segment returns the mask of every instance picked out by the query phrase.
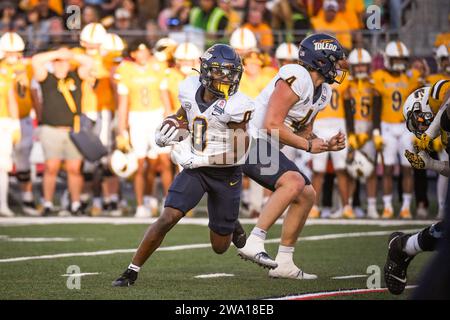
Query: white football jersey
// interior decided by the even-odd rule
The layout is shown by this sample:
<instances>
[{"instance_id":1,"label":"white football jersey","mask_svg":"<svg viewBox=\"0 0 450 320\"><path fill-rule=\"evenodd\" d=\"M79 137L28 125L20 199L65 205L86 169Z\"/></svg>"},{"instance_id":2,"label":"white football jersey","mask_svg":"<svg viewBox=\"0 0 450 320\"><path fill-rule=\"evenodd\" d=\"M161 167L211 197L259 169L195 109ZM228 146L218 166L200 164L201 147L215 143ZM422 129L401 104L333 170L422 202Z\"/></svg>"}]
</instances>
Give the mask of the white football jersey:
<instances>
[{"instance_id":1,"label":"white football jersey","mask_svg":"<svg viewBox=\"0 0 450 320\"><path fill-rule=\"evenodd\" d=\"M280 68L278 73L255 99L255 114L250 124L252 135L255 137L264 135L258 134L259 129L262 129L270 98L275 88L276 82L281 79L287 82L293 91L299 98L289 111L287 116L284 122L292 131L296 131L300 129L311 122L320 110L324 109L330 101L332 93L330 85L326 83L322 83L320 95L314 100L314 86L309 72L302 66L298 64L289 64Z\"/></svg>"},{"instance_id":2,"label":"white football jersey","mask_svg":"<svg viewBox=\"0 0 450 320\"><path fill-rule=\"evenodd\" d=\"M214 102L208 107L202 103L199 76L190 76L181 82L179 86L179 98L182 107L186 112L189 123L189 128L191 132L192 146L192 153L199 155L205 155L209 156L222 154L226 152L232 152L233 142L228 137L228 122L234 122L239 123L243 121L249 121L252 117L254 109L254 102L244 94L238 92L226 99L219 99Z\"/></svg>"}]
</instances>

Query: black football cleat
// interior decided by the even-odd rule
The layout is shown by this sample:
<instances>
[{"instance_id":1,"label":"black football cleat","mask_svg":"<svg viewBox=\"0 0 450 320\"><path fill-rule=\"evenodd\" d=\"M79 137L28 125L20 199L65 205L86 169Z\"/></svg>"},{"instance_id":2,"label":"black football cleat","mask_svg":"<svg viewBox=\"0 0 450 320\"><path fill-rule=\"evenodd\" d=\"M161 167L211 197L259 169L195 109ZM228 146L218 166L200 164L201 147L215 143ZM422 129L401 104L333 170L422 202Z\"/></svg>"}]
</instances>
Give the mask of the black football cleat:
<instances>
[{"instance_id":1,"label":"black football cleat","mask_svg":"<svg viewBox=\"0 0 450 320\"><path fill-rule=\"evenodd\" d=\"M390 235L389 239L387 260L384 268L384 272L385 282L388 289L390 293L397 295L401 294L404 290L406 286L407 282L407 269L410 263L414 256L410 256L406 254L403 250L408 239L410 235L405 234L401 232L395 232Z\"/></svg>"},{"instance_id":2,"label":"black football cleat","mask_svg":"<svg viewBox=\"0 0 450 320\"><path fill-rule=\"evenodd\" d=\"M126 287L134 285L135 282L137 278L138 274L136 271L129 269L127 269L119 278L112 282L112 286L115 287Z\"/></svg>"},{"instance_id":3,"label":"black football cleat","mask_svg":"<svg viewBox=\"0 0 450 320\"><path fill-rule=\"evenodd\" d=\"M244 247L246 243L246 233L239 221L237 220L235 225L235 229L233 232L232 243L239 249Z\"/></svg>"}]
</instances>

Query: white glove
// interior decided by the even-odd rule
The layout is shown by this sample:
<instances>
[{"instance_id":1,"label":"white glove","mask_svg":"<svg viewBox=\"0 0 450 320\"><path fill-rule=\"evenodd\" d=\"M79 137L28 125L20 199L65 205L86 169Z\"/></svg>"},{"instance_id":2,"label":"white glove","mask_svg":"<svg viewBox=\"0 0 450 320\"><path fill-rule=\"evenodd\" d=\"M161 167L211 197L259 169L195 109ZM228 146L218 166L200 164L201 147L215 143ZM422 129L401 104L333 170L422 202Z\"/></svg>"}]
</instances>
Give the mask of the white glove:
<instances>
[{"instance_id":1,"label":"white glove","mask_svg":"<svg viewBox=\"0 0 450 320\"><path fill-rule=\"evenodd\" d=\"M174 163L179 165L186 169L192 169L209 165L208 156L199 156L192 153L191 148L191 139L186 139L181 142L175 143L173 148L171 152L171 158Z\"/></svg>"},{"instance_id":2,"label":"white glove","mask_svg":"<svg viewBox=\"0 0 450 320\"><path fill-rule=\"evenodd\" d=\"M176 138L179 131L179 129L174 126L170 126L169 124L165 124L161 129L161 126L156 130L155 139L156 144L160 147L163 147L171 145L175 143L174 139Z\"/></svg>"}]
</instances>

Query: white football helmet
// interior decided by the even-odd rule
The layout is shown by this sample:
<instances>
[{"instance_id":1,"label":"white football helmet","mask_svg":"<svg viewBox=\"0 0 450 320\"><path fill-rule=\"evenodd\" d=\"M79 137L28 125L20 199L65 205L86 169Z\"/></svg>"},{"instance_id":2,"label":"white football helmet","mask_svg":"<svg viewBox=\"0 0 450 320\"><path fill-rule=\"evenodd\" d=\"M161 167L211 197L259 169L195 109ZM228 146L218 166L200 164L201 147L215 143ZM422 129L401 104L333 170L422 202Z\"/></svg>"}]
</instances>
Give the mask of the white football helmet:
<instances>
[{"instance_id":1,"label":"white football helmet","mask_svg":"<svg viewBox=\"0 0 450 320\"><path fill-rule=\"evenodd\" d=\"M24 51L25 47L25 43L20 35L14 32L5 32L0 39L0 50L4 52L4 53L11 52L20 52Z\"/></svg>"},{"instance_id":2,"label":"white football helmet","mask_svg":"<svg viewBox=\"0 0 450 320\"><path fill-rule=\"evenodd\" d=\"M120 177L124 178L128 178L134 174L137 170L138 166L138 160L136 156L133 151L126 153L116 149L112 154L110 160L110 167L113 173Z\"/></svg>"},{"instance_id":3,"label":"white football helmet","mask_svg":"<svg viewBox=\"0 0 450 320\"><path fill-rule=\"evenodd\" d=\"M201 56L201 52L195 44L189 42L185 42L178 45L174 53L174 58L178 60L198 60Z\"/></svg>"},{"instance_id":4,"label":"white football helmet","mask_svg":"<svg viewBox=\"0 0 450 320\"><path fill-rule=\"evenodd\" d=\"M372 59L370 54L367 50L360 48L356 49L353 49L350 53L348 57L348 62L350 66L350 70L353 77L357 79L363 79L368 77L369 75L370 66L372 62ZM355 72L357 71L353 69L357 65L367 65L367 71L365 72Z\"/></svg>"},{"instance_id":5,"label":"white football helmet","mask_svg":"<svg viewBox=\"0 0 450 320\"><path fill-rule=\"evenodd\" d=\"M437 48L435 56L439 70L439 71L443 72L450 73L449 53L446 45L442 45Z\"/></svg>"},{"instance_id":6,"label":"white football helmet","mask_svg":"<svg viewBox=\"0 0 450 320\"><path fill-rule=\"evenodd\" d=\"M276 59L281 60L293 60L297 61L298 59L298 47L291 43L281 43L276 50L275 55Z\"/></svg>"},{"instance_id":7,"label":"white football helmet","mask_svg":"<svg viewBox=\"0 0 450 320\"><path fill-rule=\"evenodd\" d=\"M167 38L162 38L156 42L153 52L156 59L160 62L166 62L173 59L173 55L176 48L178 44L175 40L165 37Z\"/></svg>"},{"instance_id":8,"label":"white football helmet","mask_svg":"<svg viewBox=\"0 0 450 320\"><path fill-rule=\"evenodd\" d=\"M384 54L384 64L386 68L391 71L402 72L406 71L408 59L409 59L409 50L403 42L399 41L392 41L387 44ZM405 60L402 62L398 62L398 61L393 64L391 60L396 58Z\"/></svg>"},{"instance_id":9,"label":"white football helmet","mask_svg":"<svg viewBox=\"0 0 450 320\"><path fill-rule=\"evenodd\" d=\"M107 34L101 46L102 50L109 52L121 52L125 49L125 45L122 39L117 35L113 33L107 33Z\"/></svg>"},{"instance_id":10,"label":"white football helmet","mask_svg":"<svg viewBox=\"0 0 450 320\"><path fill-rule=\"evenodd\" d=\"M255 36L253 32L250 30L246 28L238 28L231 34L230 41L230 46L239 51L246 51L257 50L257 41Z\"/></svg>"},{"instance_id":11,"label":"white football helmet","mask_svg":"<svg viewBox=\"0 0 450 320\"><path fill-rule=\"evenodd\" d=\"M80 40L88 44L95 45L101 45L106 38L107 34L107 32L101 23L90 23L83 28L80 35Z\"/></svg>"},{"instance_id":12,"label":"white football helmet","mask_svg":"<svg viewBox=\"0 0 450 320\"><path fill-rule=\"evenodd\" d=\"M406 122L407 129L418 137L419 137L427 130L434 118L433 112L429 104L429 99L430 87L424 87L416 90L408 96L403 106L403 115Z\"/></svg>"},{"instance_id":13,"label":"white football helmet","mask_svg":"<svg viewBox=\"0 0 450 320\"><path fill-rule=\"evenodd\" d=\"M352 178L356 179L365 179L369 177L373 172L375 167L374 164L364 152L356 149L353 153L353 158L348 161L347 166L347 171Z\"/></svg>"}]
</instances>

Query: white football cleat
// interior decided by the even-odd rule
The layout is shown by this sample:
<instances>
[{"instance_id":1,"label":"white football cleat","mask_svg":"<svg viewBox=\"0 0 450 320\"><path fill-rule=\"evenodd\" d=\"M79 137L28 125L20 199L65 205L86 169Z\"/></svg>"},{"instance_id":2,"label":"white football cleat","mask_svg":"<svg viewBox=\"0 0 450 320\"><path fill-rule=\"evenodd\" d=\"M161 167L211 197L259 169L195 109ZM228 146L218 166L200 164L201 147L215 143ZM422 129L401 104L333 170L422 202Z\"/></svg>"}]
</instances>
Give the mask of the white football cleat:
<instances>
[{"instance_id":1,"label":"white football cleat","mask_svg":"<svg viewBox=\"0 0 450 320\"><path fill-rule=\"evenodd\" d=\"M1 208L0 209L0 216L7 217L14 217L15 215L13 211L11 211L9 207L3 207Z\"/></svg>"},{"instance_id":2,"label":"white football cleat","mask_svg":"<svg viewBox=\"0 0 450 320\"><path fill-rule=\"evenodd\" d=\"M376 207L368 207L367 210L367 218L372 219L379 219L380 217L377 211Z\"/></svg>"},{"instance_id":3,"label":"white football cleat","mask_svg":"<svg viewBox=\"0 0 450 320\"><path fill-rule=\"evenodd\" d=\"M300 269L293 263L279 263L277 268L270 270L269 271L269 276L273 278L284 278L288 279L309 280L313 280L318 278L317 275L305 273Z\"/></svg>"},{"instance_id":4,"label":"white football cleat","mask_svg":"<svg viewBox=\"0 0 450 320\"><path fill-rule=\"evenodd\" d=\"M274 269L278 266L277 262L270 257L265 250L264 246L264 242L258 239L254 239L258 237L251 235L247 238L245 247L238 249L238 254L242 259L251 261L255 263L264 268Z\"/></svg>"},{"instance_id":5,"label":"white football cleat","mask_svg":"<svg viewBox=\"0 0 450 320\"><path fill-rule=\"evenodd\" d=\"M136 218L151 218L151 213L149 209L144 206L138 206L136 210L136 212L134 216Z\"/></svg>"}]
</instances>

